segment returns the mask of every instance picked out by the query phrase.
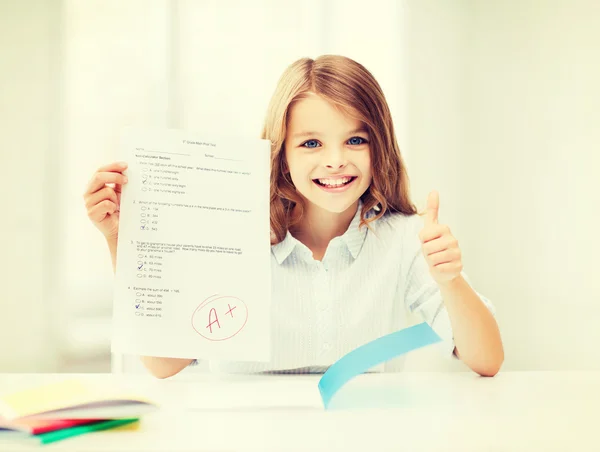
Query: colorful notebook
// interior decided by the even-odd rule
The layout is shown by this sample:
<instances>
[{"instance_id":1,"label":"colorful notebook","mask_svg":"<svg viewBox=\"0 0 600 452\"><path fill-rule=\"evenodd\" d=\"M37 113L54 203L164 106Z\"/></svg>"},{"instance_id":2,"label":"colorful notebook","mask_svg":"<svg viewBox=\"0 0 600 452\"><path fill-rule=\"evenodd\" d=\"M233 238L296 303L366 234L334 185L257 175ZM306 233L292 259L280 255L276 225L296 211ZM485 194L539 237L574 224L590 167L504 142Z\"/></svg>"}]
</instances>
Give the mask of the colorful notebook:
<instances>
[{"instance_id":1,"label":"colorful notebook","mask_svg":"<svg viewBox=\"0 0 600 452\"><path fill-rule=\"evenodd\" d=\"M5 423L23 419L34 420L85 420L128 419L137 418L158 408L156 404L142 396L125 392L116 385L91 383L76 379L70 379L40 386L13 393L0 397L0 417Z\"/></svg>"},{"instance_id":2,"label":"colorful notebook","mask_svg":"<svg viewBox=\"0 0 600 452\"><path fill-rule=\"evenodd\" d=\"M7 433L0 429L0 445L5 441L12 443L19 443L24 442L38 444L47 444L58 441L89 433L121 427L130 424L130 427L137 428L139 419L116 419L112 420L94 421L68 428L46 432L35 435L28 435L23 432L7 431Z\"/></svg>"},{"instance_id":3,"label":"colorful notebook","mask_svg":"<svg viewBox=\"0 0 600 452\"><path fill-rule=\"evenodd\" d=\"M33 419L25 418L12 421L6 421L0 418L0 434L4 434L8 431L20 432L32 435L37 435L53 431L65 429L81 425L97 422L99 420L93 419Z\"/></svg>"}]
</instances>

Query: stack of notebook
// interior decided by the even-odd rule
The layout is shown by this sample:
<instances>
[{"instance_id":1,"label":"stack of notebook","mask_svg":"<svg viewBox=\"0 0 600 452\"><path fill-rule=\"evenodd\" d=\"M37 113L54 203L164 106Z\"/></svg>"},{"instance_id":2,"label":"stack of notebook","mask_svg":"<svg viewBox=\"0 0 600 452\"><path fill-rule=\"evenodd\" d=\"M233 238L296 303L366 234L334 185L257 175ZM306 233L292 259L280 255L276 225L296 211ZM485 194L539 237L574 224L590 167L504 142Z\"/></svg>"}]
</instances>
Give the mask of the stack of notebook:
<instances>
[{"instance_id":1,"label":"stack of notebook","mask_svg":"<svg viewBox=\"0 0 600 452\"><path fill-rule=\"evenodd\" d=\"M57 382L12 393L0 397L0 443L7 441L31 441L41 444L46 444L82 434L121 427L128 429L137 428L140 417L158 408L156 404L142 397L125 393L120 389L111 385L100 385L78 380L63 380Z\"/></svg>"}]
</instances>

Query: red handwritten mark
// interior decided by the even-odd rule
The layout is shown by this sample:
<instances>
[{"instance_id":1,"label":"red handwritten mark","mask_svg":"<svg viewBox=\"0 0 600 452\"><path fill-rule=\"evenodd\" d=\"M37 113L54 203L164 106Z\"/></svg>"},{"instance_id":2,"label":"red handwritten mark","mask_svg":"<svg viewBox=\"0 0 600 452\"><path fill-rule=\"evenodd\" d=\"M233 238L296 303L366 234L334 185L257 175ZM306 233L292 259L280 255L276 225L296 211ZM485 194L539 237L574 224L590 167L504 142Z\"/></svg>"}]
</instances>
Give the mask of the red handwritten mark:
<instances>
[{"instance_id":1,"label":"red handwritten mark","mask_svg":"<svg viewBox=\"0 0 600 452\"><path fill-rule=\"evenodd\" d=\"M193 312L191 320L191 325L195 332L204 338L211 341L224 341L233 338L244 329L248 320L248 307L244 301L237 297L215 294L203 300ZM227 314L231 314L231 318L226 320L218 318L217 311ZM209 311L208 319L209 325L205 324L206 318L206 310ZM231 311L240 308L234 317ZM219 328L211 329L216 323ZM206 334L207 327L211 332ZM225 307L226 303L229 311ZM233 302L233 307L230 306ZM207 325L205 327L200 326Z\"/></svg>"},{"instance_id":2,"label":"red handwritten mark","mask_svg":"<svg viewBox=\"0 0 600 452\"><path fill-rule=\"evenodd\" d=\"M215 308L211 308L210 312L209 313L209 325L207 325L207 328L209 328L211 333L212 333L212 325L216 323L220 329L221 327L218 318L218 316ZM216 319L211 321L213 313L214 313Z\"/></svg>"},{"instance_id":3,"label":"red handwritten mark","mask_svg":"<svg viewBox=\"0 0 600 452\"><path fill-rule=\"evenodd\" d=\"M230 314L233 319L233 312L232 314L233 309L234 309L238 306L234 306L232 309L231 307L229 303L228 302L229 311L227 311L225 315Z\"/></svg>"}]
</instances>

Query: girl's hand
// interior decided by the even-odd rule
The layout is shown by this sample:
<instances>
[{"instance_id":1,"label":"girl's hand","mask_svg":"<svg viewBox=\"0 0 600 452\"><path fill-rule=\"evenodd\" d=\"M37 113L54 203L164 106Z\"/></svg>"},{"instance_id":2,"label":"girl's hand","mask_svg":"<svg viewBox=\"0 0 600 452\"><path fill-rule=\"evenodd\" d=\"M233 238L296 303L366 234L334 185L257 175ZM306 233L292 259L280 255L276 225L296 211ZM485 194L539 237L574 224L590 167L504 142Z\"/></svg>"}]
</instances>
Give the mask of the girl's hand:
<instances>
[{"instance_id":1,"label":"girl's hand","mask_svg":"<svg viewBox=\"0 0 600 452\"><path fill-rule=\"evenodd\" d=\"M430 272L436 282L440 285L445 285L452 281L460 275L463 268L460 250L457 239L452 235L448 226L438 224L439 198L439 194L434 191L429 194L424 226L419 235L422 245L422 250L429 265Z\"/></svg>"},{"instance_id":2,"label":"girl's hand","mask_svg":"<svg viewBox=\"0 0 600 452\"><path fill-rule=\"evenodd\" d=\"M121 173L127 168L127 164L123 162L115 162L100 168L95 172L83 196L88 216L95 226L100 230L107 240L117 240L118 236L119 212L122 185L127 184L127 177Z\"/></svg>"}]
</instances>

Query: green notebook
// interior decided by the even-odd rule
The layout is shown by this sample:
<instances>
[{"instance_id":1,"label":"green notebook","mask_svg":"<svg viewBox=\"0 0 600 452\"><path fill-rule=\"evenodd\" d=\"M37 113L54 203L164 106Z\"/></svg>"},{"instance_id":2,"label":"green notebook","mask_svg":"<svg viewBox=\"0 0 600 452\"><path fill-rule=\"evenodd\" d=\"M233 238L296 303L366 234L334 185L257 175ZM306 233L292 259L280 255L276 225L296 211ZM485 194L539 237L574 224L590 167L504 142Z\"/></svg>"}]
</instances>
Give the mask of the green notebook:
<instances>
[{"instance_id":1,"label":"green notebook","mask_svg":"<svg viewBox=\"0 0 600 452\"><path fill-rule=\"evenodd\" d=\"M28 443L33 442L39 444L48 444L76 436L97 431L112 429L139 421L139 418L131 419L120 419L104 420L91 423L35 435L26 435L21 432L18 434L10 433L5 435L0 433L0 444L3 440L10 441L21 442L25 441Z\"/></svg>"},{"instance_id":2,"label":"green notebook","mask_svg":"<svg viewBox=\"0 0 600 452\"><path fill-rule=\"evenodd\" d=\"M41 434L36 436L39 438L41 444L46 444L65 439L75 436L96 431L105 430L133 423L139 420L135 418L133 419L118 419L102 421L95 423L82 425L70 428Z\"/></svg>"}]
</instances>

